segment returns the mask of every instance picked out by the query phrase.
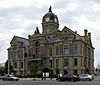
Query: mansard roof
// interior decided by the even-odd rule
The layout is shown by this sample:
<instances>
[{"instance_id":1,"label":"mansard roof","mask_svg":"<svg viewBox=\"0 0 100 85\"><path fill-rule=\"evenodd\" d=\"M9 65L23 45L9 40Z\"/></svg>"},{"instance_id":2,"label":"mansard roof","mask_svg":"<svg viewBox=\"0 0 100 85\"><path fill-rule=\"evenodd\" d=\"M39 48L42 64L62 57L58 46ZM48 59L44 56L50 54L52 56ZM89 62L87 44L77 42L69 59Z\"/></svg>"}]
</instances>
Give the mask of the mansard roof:
<instances>
[{"instance_id":1,"label":"mansard roof","mask_svg":"<svg viewBox=\"0 0 100 85\"><path fill-rule=\"evenodd\" d=\"M27 47L29 44L28 39L22 37L16 36L14 36L10 43L11 44L13 44L15 42L21 42L22 44L22 46Z\"/></svg>"}]
</instances>

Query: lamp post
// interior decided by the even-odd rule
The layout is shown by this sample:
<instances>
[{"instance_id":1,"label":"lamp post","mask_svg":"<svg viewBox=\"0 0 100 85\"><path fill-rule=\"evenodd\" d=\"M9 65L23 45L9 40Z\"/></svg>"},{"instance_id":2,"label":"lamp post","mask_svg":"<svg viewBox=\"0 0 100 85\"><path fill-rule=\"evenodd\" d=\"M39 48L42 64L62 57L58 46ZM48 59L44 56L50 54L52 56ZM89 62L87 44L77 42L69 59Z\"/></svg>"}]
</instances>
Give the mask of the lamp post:
<instances>
[{"instance_id":1,"label":"lamp post","mask_svg":"<svg viewBox=\"0 0 100 85\"><path fill-rule=\"evenodd\" d=\"M59 72L60 75L60 66L58 66Z\"/></svg>"},{"instance_id":2,"label":"lamp post","mask_svg":"<svg viewBox=\"0 0 100 85\"><path fill-rule=\"evenodd\" d=\"M50 57L50 77L52 80L52 57Z\"/></svg>"}]
</instances>

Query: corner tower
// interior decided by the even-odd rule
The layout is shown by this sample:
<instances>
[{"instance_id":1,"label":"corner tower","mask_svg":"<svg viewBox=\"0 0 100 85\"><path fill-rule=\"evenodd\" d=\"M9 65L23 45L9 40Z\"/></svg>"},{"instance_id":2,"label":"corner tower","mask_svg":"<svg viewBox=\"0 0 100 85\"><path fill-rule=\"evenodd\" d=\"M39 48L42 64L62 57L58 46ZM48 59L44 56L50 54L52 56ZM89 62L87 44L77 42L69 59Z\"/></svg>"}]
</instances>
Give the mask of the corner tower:
<instances>
[{"instance_id":1,"label":"corner tower","mask_svg":"<svg viewBox=\"0 0 100 85\"><path fill-rule=\"evenodd\" d=\"M43 16L42 23L42 29L44 34L51 33L56 33L57 32L59 27L59 23L57 15L55 15L52 11L52 7L50 5L49 11L50 12L48 12Z\"/></svg>"}]
</instances>

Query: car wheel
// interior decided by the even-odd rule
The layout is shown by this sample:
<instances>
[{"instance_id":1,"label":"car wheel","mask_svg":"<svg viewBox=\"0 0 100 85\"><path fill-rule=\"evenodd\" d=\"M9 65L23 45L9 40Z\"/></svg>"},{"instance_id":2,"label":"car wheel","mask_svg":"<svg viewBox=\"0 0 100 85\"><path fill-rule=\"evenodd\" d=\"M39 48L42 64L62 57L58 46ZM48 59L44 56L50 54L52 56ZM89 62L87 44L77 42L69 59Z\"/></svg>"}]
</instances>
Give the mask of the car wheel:
<instances>
[{"instance_id":1,"label":"car wheel","mask_svg":"<svg viewBox=\"0 0 100 85\"><path fill-rule=\"evenodd\" d=\"M92 80L88 78L85 80L90 81Z\"/></svg>"},{"instance_id":2,"label":"car wheel","mask_svg":"<svg viewBox=\"0 0 100 85\"><path fill-rule=\"evenodd\" d=\"M60 78L60 82L63 82L65 80L61 79Z\"/></svg>"},{"instance_id":3,"label":"car wheel","mask_svg":"<svg viewBox=\"0 0 100 85\"><path fill-rule=\"evenodd\" d=\"M4 81L5 81L5 79L1 79Z\"/></svg>"},{"instance_id":4,"label":"car wheel","mask_svg":"<svg viewBox=\"0 0 100 85\"><path fill-rule=\"evenodd\" d=\"M13 77L12 79L11 77L10 81L14 81Z\"/></svg>"},{"instance_id":5,"label":"car wheel","mask_svg":"<svg viewBox=\"0 0 100 85\"><path fill-rule=\"evenodd\" d=\"M71 79L72 83L74 80L75 79Z\"/></svg>"},{"instance_id":6,"label":"car wheel","mask_svg":"<svg viewBox=\"0 0 100 85\"><path fill-rule=\"evenodd\" d=\"M17 82L19 79L16 79Z\"/></svg>"},{"instance_id":7,"label":"car wheel","mask_svg":"<svg viewBox=\"0 0 100 85\"><path fill-rule=\"evenodd\" d=\"M58 81L60 81L60 79L55 79Z\"/></svg>"},{"instance_id":8,"label":"car wheel","mask_svg":"<svg viewBox=\"0 0 100 85\"><path fill-rule=\"evenodd\" d=\"M61 81L63 80L59 79L60 82L63 82Z\"/></svg>"}]
</instances>

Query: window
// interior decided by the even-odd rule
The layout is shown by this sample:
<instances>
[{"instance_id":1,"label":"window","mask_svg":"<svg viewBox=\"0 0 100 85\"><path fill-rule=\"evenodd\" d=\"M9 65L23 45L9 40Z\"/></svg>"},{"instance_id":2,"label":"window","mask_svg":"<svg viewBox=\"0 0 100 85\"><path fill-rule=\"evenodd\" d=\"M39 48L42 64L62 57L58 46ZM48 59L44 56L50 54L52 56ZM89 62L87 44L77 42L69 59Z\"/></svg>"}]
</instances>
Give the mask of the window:
<instances>
[{"instance_id":1,"label":"window","mask_svg":"<svg viewBox=\"0 0 100 85\"><path fill-rule=\"evenodd\" d=\"M86 46L84 46L83 51L83 56L86 57L87 55L87 50Z\"/></svg>"},{"instance_id":2,"label":"window","mask_svg":"<svg viewBox=\"0 0 100 85\"><path fill-rule=\"evenodd\" d=\"M23 68L23 62L21 62L21 68Z\"/></svg>"},{"instance_id":3,"label":"window","mask_svg":"<svg viewBox=\"0 0 100 85\"><path fill-rule=\"evenodd\" d=\"M48 65L48 60L46 59L43 61L44 65Z\"/></svg>"},{"instance_id":4,"label":"window","mask_svg":"<svg viewBox=\"0 0 100 85\"><path fill-rule=\"evenodd\" d=\"M35 47L37 58L39 56L40 50L39 46L39 42L37 42L39 41L35 42Z\"/></svg>"},{"instance_id":5,"label":"window","mask_svg":"<svg viewBox=\"0 0 100 85\"><path fill-rule=\"evenodd\" d=\"M76 44L74 47L74 53L77 54L78 52L78 48Z\"/></svg>"},{"instance_id":6,"label":"window","mask_svg":"<svg viewBox=\"0 0 100 85\"><path fill-rule=\"evenodd\" d=\"M17 62L14 63L14 68L17 68Z\"/></svg>"},{"instance_id":7,"label":"window","mask_svg":"<svg viewBox=\"0 0 100 85\"><path fill-rule=\"evenodd\" d=\"M59 48L60 52L59 54L62 54L62 50L63 46L61 45L59 45L60 49Z\"/></svg>"},{"instance_id":8,"label":"window","mask_svg":"<svg viewBox=\"0 0 100 85\"><path fill-rule=\"evenodd\" d=\"M64 45L64 55L69 54L69 49L68 45Z\"/></svg>"},{"instance_id":9,"label":"window","mask_svg":"<svg viewBox=\"0 0 100 85\"><path fill-rule=\"evenodd\" d=\"M80 53L82 56L82 50L83 48L81 44L80 49Z\"/></svg>"},{"instance_id":10,"label":"window","mask_svg":"<svg viewBox=\"0 0 100 85\"><path fill-rule=\"evenodd\" d=\"M70 49L69 50L71 55L73 52L73 45L71 44L69 45Z\"/></svg>"},{"instance_id":11,"label":"window","mask_svg":"<svg viewBox=\"0 0 100 85\"><path fill-rule=\"evenodd\" d=\"M74 66L77 66L77 58L74 58Z\"/></svg>"},{"instance_id":12,"label":"window","mask_svg":"<svg viewBox=\"0 0 100 85\"><path fill-rule=\"evenodd\" d=\"M81 66L83 66L83 62L81 58Z\"/></svg>"},{"instance_id":13,"label":"window","mask_svg":"<svg viewBox=\"0 0 100 85\"><path fill-rule=\"evenodd\" d=\"M56 59L56 67L59 67L59 59Z\"/></svg>"},{"instance_id":14,"label":"window","mask_svg":"<svg viewBox=\"0 0 100 85\"><path fill-rule=\"evenodd\" d=\"M18 52L14 51L14 58L17 59L17 53Z\"/></svg>"},{"instance_id":15,"label":"window","mask_svg":"<svg viewBox=\"0 0 100 85\"><path fill-rule=\"evenodd\" d=\"M8 50L8 57L9 59L13 59L13 51L12 50Z\"/></svg>"},{"instance_id":16,"label":"window","mask_svg":"<svg viewBox=\"0 0 100 85\"><path fill-rule=\"evenodd\" d=\"M64 59L64 66L68 66L69 62L68 63L68 59Z\"/></svg>"},{"instance_id":17,"label":"window","mask_svg":"<svg viewBox=\"0 0 100 85\"><path fill-rule=\"evenodd\" d=\"M9 63L9 66L11 66L11 63Z\"/></svg>"},{"instance_id":18,"label":"window","mask_svg":"<svg viewBox=\"0 0 100 85\"><path fill-rule=\"evenodd\" d=\"M36 48L36 55L39 56L39 48Z\"/></svg>"},{"instance_id":19,"label":"window","mask_svg":"<svg viewBox=\"0 0 100 85\"><path fill-rule=\"evenodd\" d=\"M52 56L52 48L50 46L49 51L50 56Z\"/></svg>"},{"instance_id":20,"label":"window","mask_svg":"<svg viewBox=\"0 0 100 85\"><path fill-rule=\"evenodd\" d=\"M21 50L20 53L21 58L23 58L23 50Z\"/></svg>"},{"instance_id":21,"label":"window","mask_svg":"<svg viewBox=\"0 0 100 85\"><path fill-rule=\"evenodd\" d=\"M60 47L56 46L56 55L59 55L59 48Z\"/></svg>"},{"instance_id":22,"label":"window","mask_svg":"<svg viewBox=\"0 0 100 85\"><path fill-rule=\"evenodd\" d=\"M17 45L13 45L13 50L16 50L17 49Z\"/></svg>"},{"instance_id":23,"label":"window","mask_svg":"<svg viewBox=\"0 0 100 85\"><path fill-rule=\"evenodd\" d=\"M90 53L90 48L87 48L88 57L90 57L91 53L90 55L91 51Z\"/></svg>"},{"instance_id":24,"label":"window","mask_svg":"<svg viewBox=\"0 0 100 85\"><path fill-rule=\"evenodd\" d=\"M41 52L40 52L42 56L44 54L44 50L42 45L40 48Z\"/></svg>"}]
</instances>

